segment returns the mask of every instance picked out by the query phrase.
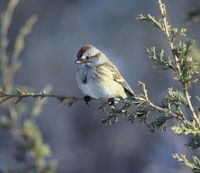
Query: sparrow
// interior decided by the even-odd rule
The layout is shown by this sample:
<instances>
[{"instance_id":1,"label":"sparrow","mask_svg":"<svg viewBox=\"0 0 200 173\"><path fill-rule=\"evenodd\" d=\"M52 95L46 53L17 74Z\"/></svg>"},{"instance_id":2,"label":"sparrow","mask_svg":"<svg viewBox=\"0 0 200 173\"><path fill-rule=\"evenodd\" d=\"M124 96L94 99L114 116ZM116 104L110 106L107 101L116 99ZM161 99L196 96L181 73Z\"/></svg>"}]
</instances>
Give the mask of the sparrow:
<instances>
[{"instance_id":1,"label":"sparrow","mask_svg":"<svg viewBox=\"0 0 200 173\"><path fill-rule=\"evenodd\" d=\"M84 45L78 52L76 61L75 62L77 65L76 77L78 86L86 96L84 99L89 101L90 98L101 99L108 99L112 98L119 99L124 99L128 97L134 97L134 93L133 91L127 82L122 76L117 68L105 54L96 48L92 45L88 44L89 45Z\"/></svg>"}]
</instances>

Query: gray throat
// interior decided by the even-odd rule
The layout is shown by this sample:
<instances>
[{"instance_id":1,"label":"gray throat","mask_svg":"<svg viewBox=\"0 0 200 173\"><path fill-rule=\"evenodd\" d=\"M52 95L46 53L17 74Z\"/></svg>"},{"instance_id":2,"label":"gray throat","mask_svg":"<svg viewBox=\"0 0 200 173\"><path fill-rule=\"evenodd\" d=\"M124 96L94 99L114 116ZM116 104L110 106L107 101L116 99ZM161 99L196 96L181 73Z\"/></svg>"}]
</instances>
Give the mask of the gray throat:
<instances>
[{"instance_id":1,"label":"gray throat","mask_svg":"<svg viewBox=\"0 0 200 173\"><path fill-rule=\"evenodd\" d=\"M79 77L80 81L84 84L86 84L90 81L89 80L96 78L97 76L94 69L92 69L93 67L87 64L82 65L84 64L80 65L79 64L77 71L78 69Z\"/></svg>"}]
</instances>

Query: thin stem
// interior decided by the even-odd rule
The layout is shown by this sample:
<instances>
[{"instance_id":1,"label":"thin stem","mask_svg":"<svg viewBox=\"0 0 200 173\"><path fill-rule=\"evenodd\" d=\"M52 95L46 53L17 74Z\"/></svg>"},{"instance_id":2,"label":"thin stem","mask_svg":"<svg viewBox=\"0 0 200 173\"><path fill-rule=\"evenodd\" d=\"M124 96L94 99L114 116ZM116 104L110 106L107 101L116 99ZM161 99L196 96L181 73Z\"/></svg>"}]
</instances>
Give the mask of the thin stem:
<instances>
[{"instance_id":1,"label":"thin stem","mask_svg":"<svg viewBox=\"0 0 200 173\"><path fill-rule=\"evenodd\" d=\"M163 23L162 24L163 28L162 29L165 34L167 37L170 44L169 44L171 49L172 48L175 46L173 46L173 42L170 41L170 34L169 30L170 26L169 26L167 21L166 10L165 6L162 2L161 0L157 0L157 1L159 8L162 18Z\"/></svg>"},{"instance_id":2,"label":"thin stem","mask_svg":"<svg viewBox=\"0 0 200 173\"><path fill-rule=\"evenodd\" d=\"M191 101L190 96L186 87L185 89L184 87L183 92L185 96L190 110L193 116L193 119L196 123L199 129L200 129L200 122L199 118L198 118L193 106Z\"/></svg>"},{"instance_id":3,"label":"thin stem","mask_svg":"<svg viewBox=\"0 0 200 173\"><path fill-rule=\"evenodd\" d=\"M170 26L168 25L167 18L167 14L165 6L162 2L162 0L157 0L157 1L159 8L162 18L163 24L163 28L162 30L165 35L166 35L168 42L169 46L175 61L175 65L177 68L179 74L181 74L180 66L179 64L178 57L175 55L174 54L173 49L174 51L174 46L173 39L171 39L170 32Z\"/></svg>"}]
</instances>

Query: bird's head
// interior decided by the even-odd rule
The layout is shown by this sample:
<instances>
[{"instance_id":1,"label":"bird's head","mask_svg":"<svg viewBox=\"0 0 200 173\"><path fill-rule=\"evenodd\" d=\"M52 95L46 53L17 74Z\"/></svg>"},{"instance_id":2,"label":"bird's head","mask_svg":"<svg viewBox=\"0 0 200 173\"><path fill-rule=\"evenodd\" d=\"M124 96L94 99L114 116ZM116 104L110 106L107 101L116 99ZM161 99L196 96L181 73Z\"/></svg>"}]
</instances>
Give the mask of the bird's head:
<instances>
[{"instance_id":1,"label":"bird's head","mask_svg":"<svg viewBox=\"0 0 200 173\"><path fill-rule=\"evenodd\" d=\"M82 64L93 65L98 65L103 63L109 59L99 50L93 46L91 45L84 45L78 52L76 61L74 62L80 65Z\"/></svg>"}]
</instances>

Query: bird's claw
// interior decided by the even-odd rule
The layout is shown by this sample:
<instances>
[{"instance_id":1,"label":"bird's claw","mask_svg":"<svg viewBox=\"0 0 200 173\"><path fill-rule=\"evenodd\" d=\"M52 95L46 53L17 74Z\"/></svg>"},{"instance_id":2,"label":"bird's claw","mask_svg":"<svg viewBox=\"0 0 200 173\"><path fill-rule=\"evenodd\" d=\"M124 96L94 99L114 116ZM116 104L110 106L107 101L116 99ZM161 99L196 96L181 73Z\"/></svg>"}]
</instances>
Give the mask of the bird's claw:
<instances>
[{"instance_id":1,"label":"bird's claw","mask_svg":"<svg viewBox=\"0 0 200 173\"><path fill-rule=\"evenodd\" d=\"M89 102L91 101L91 97L86 95L85 97L84 95L84 100L87 106L89 106Z\"/></svg>"},{"instance_id":2,"label":"bird's claw","mask_svg":"<svg viewBox=\"0 0 200 173\"><path fill-rule=\"evenodd\" d=\"M114 106L115 104L115 98L109 98L108 101L109 106Z\"/></svg>"}]
</instances>

